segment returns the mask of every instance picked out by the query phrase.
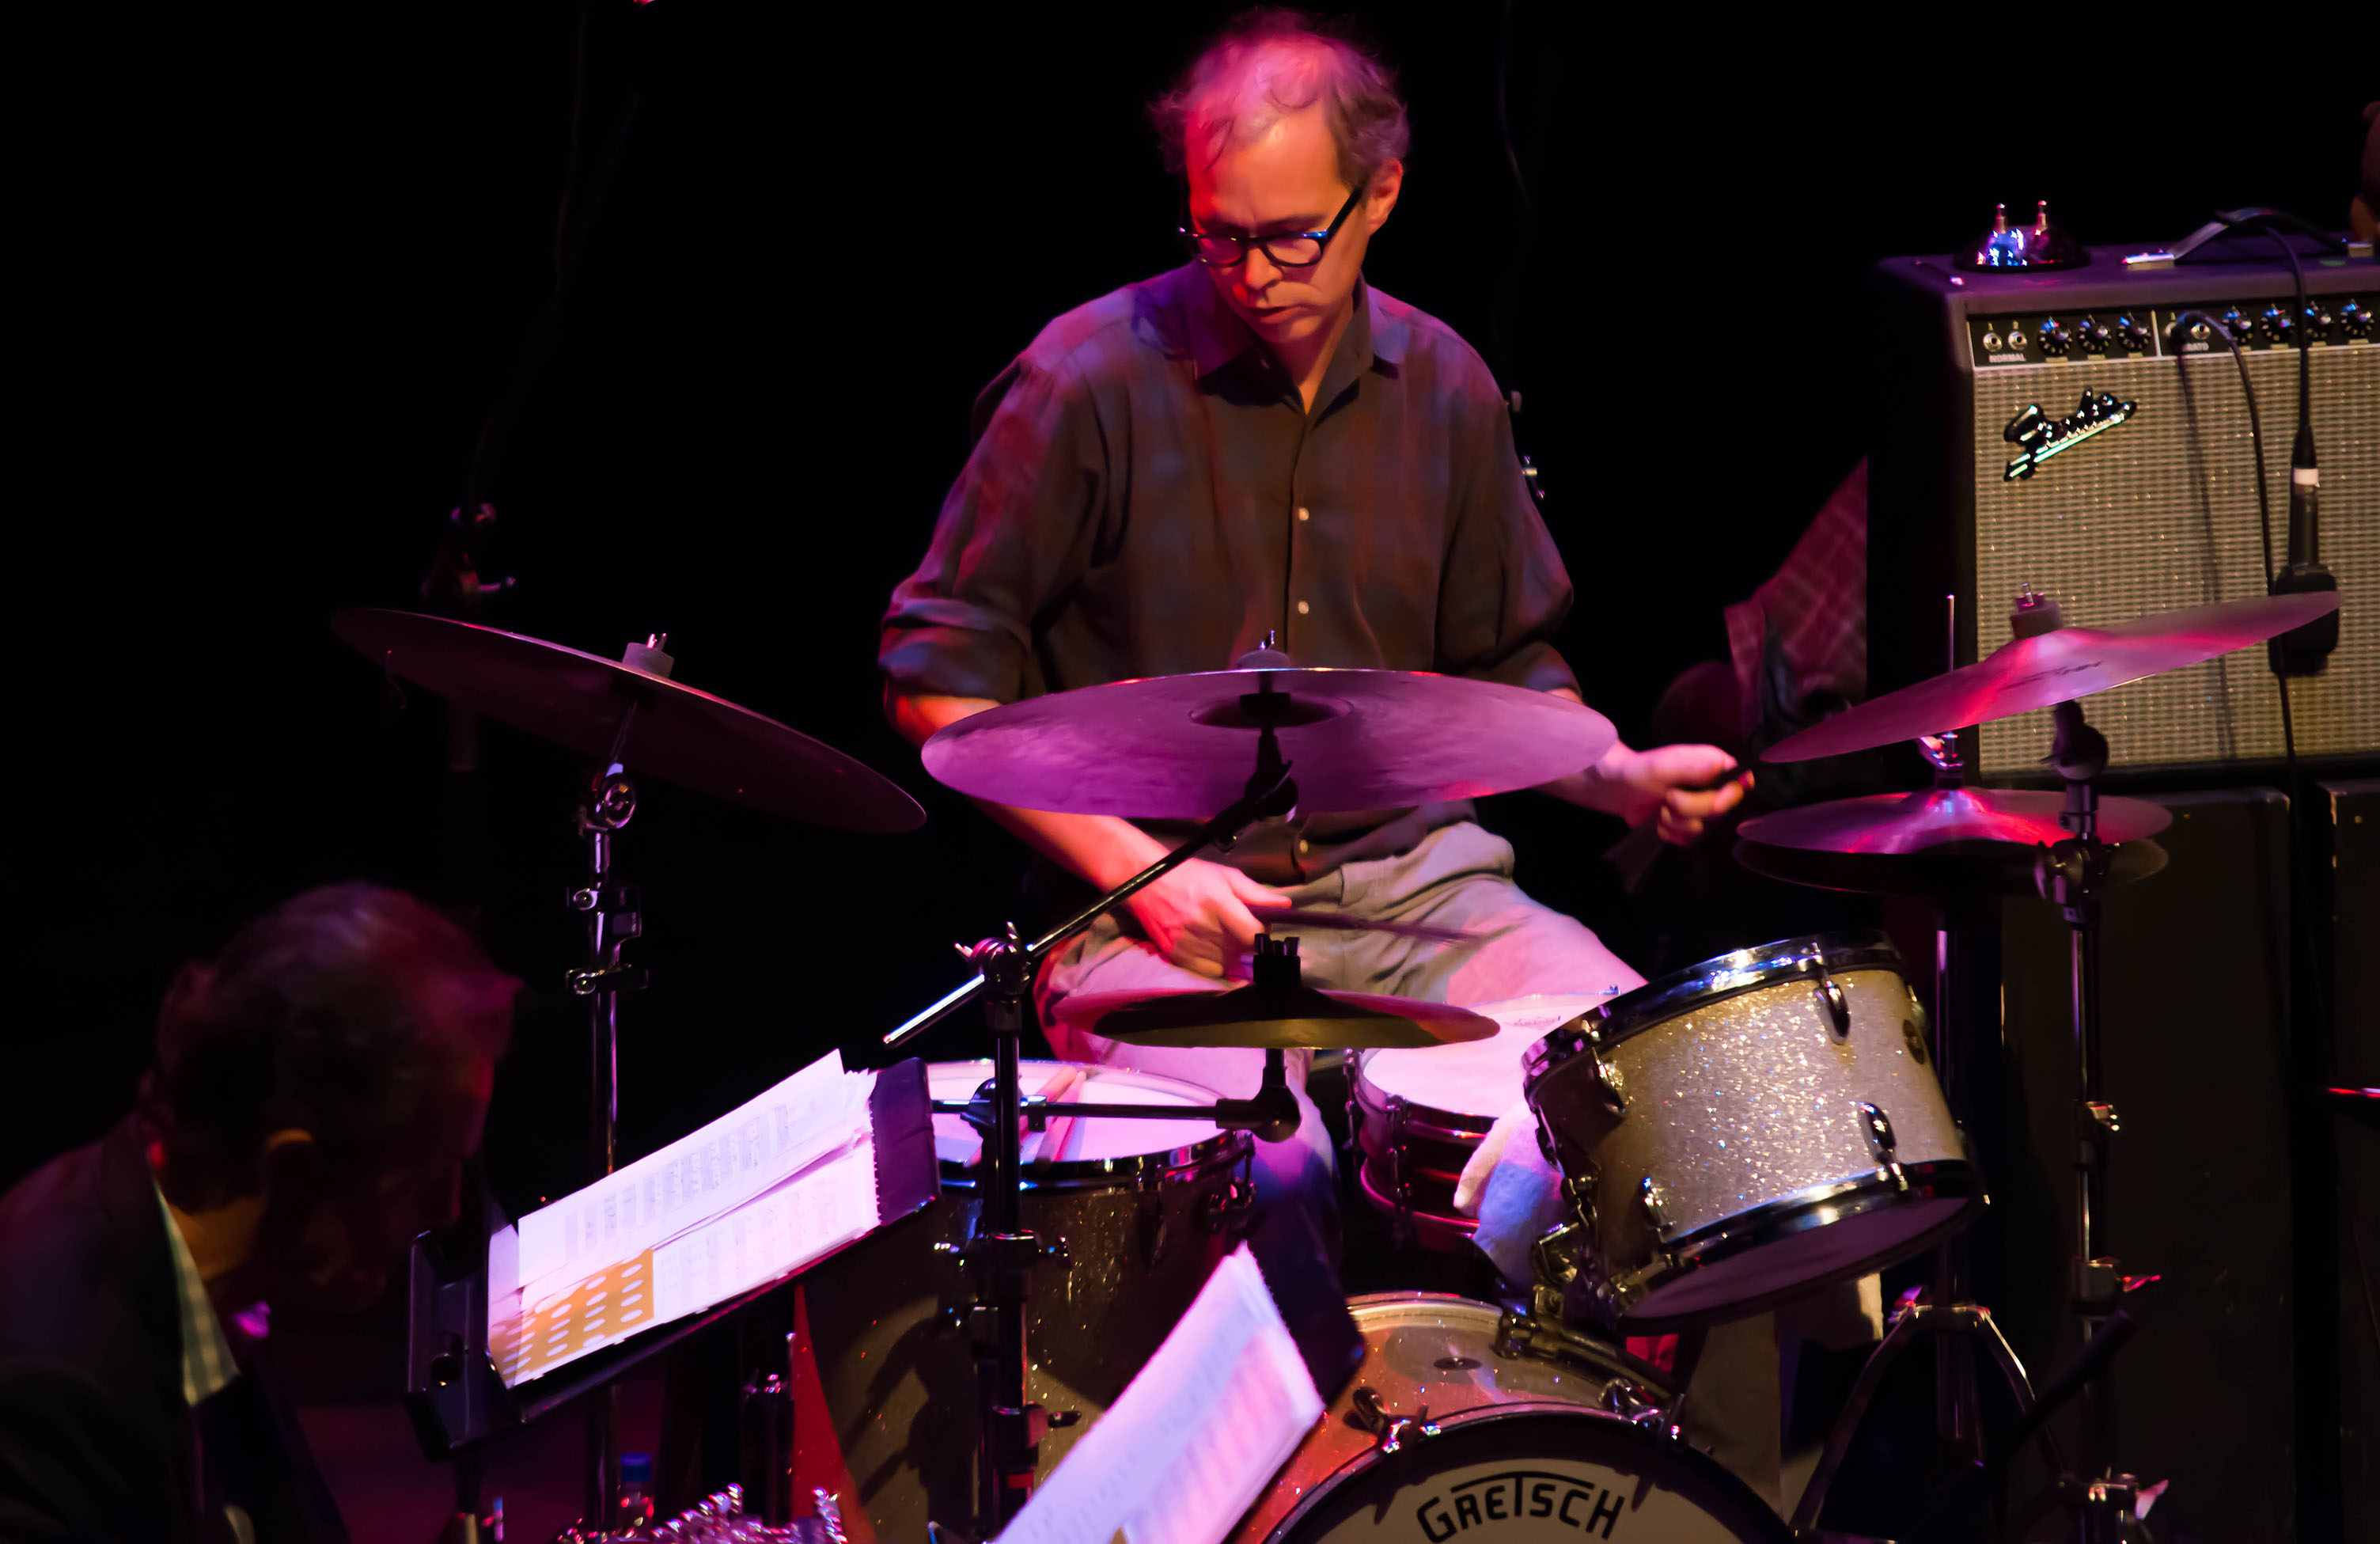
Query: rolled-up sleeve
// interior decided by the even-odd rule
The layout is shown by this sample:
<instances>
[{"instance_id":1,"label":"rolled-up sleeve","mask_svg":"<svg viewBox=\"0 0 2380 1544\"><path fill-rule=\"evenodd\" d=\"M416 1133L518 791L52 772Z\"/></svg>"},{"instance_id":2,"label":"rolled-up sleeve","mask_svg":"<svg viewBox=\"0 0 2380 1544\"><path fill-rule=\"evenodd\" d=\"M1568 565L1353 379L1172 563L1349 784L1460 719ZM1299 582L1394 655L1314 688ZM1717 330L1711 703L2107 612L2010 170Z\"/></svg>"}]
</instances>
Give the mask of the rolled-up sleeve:
<instances>
[{"instance_id":1,"label":"rolled-up sleeve","mask_svg":"<svg viewBox=\"0 0 2380 1544\"><path fill-rule=\"evenodd\" d=\"M1454 437L1461 461L1454 484L1458 506L1439 598L1437 667L1439 671L1543 690L1577 687L1575 677L1553 642L1572 603L1572 586L1519 465L1508 416L1490 384L1488 393L1464 392L1461 409L1466 420Z\"/></svg>"},{"instance_id":2,"label":"rolled-up sleeve","mask_svg":"<svg viewBox=\"0 0 2380 1544\"><path fill-rule=\"evenodd\" d=\"M1079 385L1026 359L1019 359L989 387L978 403L976 445L942 506L921 565L894 590L880 642L880 665L896 691L909 696L951 696L1011 701L1042 689L1034 649L1034 623L1082 574L1106 483L1106 459L1097 412Z\"/></svg>"}]
</instances>

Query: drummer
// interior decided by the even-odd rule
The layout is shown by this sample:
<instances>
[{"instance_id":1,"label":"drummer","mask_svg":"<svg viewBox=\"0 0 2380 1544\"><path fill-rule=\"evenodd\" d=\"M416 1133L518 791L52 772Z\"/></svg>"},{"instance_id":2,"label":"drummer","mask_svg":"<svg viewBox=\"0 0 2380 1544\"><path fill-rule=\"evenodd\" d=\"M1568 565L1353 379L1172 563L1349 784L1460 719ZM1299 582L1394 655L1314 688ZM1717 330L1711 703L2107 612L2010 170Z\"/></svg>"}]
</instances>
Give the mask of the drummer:
<instances>
[{"instance_id":1,"label":"drummer","mask_svg":"<svg viewBox=\"0 0 2380 1544\"><path fill-rule=\"evenodd\" d=\"M889 717L913 742L998 703L1121 679L1225 668L1271 633L1297 664L1429 671L1579 695L1553 643L1573 590L1519 468L1503 397L1480 357L1443 323L1365 282L1363 261L1401 193L1408 120L1388 67L1326 27L1272 9L1243 18L1199 56L1153 111L1170 164L1185 177L1185 264L1091 301L1050 322L978 400L973 453L946 498L924 561L893 592L880 643ZM1459 803L1268 822L1229 854L1186 863L1048 962L1038 988L1057 1054L1178 1076L1237 1096L1257 1090L1261 1052L1136 1048L1066 1030L1050 1010L1072 991L1179 990L1245 975L1261 906L1295 906L1505 931L1468 952L1352 932L1305 940L1309 984L1469 1003L1547 991L1617 992L1642 980L1584 925L1531 900L1513 884L1513 851ZM1619 748L1544 790L1684 843L1742 797L1750 779L1717 747ZM1077 880L1105 890L1153 862L1190 827L987 805L991 816ZM1296 1067L1303 1122L1292 1141L1260 1148L1259 1202L1298 1195L1335 1234L1332 1152ZM1098 251L1108 237L1094 211L1074 230L1038 218L1016 235L1055 259ZM1477 232L1439 251L1474 261Z\"/></svg>"}]
</instances>

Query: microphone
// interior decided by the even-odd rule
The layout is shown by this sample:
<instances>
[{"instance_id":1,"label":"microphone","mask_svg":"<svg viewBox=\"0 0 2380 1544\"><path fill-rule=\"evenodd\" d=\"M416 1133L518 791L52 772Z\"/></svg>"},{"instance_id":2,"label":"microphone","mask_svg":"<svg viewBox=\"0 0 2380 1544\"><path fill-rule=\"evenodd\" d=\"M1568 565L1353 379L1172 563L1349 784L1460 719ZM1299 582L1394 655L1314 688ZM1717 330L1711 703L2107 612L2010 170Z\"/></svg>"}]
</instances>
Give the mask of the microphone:
<instances>
[{"instance_id":1,"label":"microphone","mask_svg":"<svg viewBox=\"0 0 2380 1544\"><path fill-rule=\"evenodd\" d=\"M2269 594L2338 591L2337 577L2320 560L2318 505L2319 475L2311 427L2301 419L2290 457L2287 563L2269 585ZM2268 645L2269 663L2277 675L2309 675L2322 674L2339 639L2339 613L2334 611L2273 639Z\"/></svg>"}]
</instances>

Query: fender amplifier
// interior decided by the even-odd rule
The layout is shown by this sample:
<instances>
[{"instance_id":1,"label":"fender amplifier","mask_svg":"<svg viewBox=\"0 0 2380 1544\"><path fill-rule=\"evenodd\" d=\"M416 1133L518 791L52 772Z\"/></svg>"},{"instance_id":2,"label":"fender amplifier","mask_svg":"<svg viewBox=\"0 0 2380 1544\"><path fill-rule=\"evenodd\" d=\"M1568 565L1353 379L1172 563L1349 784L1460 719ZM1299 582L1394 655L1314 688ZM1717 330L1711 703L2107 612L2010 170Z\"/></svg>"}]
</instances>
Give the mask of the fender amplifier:
<instances>
[{"instance_id":1,"label":"fender amplifier","mask_svg":"<svg viewBox=\"0 0 2380 1544\"><path fill-rule=\"evenodd\" d=\"M2298 751L2308 758L2358 757L2380 750L2380 343L2374 339L2380 274L2370 257L2303 256L2308 306L2298 317L2291 272L2270 239L2238 237L2213 249L2223 260L2128 272L2122 249L2095 249L2088 267L2047 274L1962 274L1946 258L1892 258L1878 265L1883 431L1870 449L1870 692L1883 692L1969 662L2009 641L2009 605L2026 586L2056 599L2068 625L2097 625L2266 592L2249 410L2237 368L2218 338L2177 334L2176 316L2195 310L2223 321L2240 340L2261 423L2276 564L2286 561L2290 445L2298 419L2298 339L2311 339L2311 414L2320 470L2321 553L2341 590L2340 641L2322 674L2290 682ZM2279 701L2264 650L2246 650L2094 697L2089 715L2109 740L2112 766L2144 770L2276 760L2283 752ZM2033 771L2050 742L2046 711L1984 726L1969 763L1989 778Z\"/></svg>"}]
</instances>

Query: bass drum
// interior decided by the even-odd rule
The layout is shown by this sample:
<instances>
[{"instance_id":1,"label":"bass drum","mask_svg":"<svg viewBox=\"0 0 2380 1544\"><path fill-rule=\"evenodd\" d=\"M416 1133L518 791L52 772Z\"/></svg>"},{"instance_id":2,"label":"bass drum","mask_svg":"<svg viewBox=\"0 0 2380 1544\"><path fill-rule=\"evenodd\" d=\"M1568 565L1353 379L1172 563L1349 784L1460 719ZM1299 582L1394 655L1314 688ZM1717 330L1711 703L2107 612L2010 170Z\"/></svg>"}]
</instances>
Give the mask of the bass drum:
<instances>
[{"instance_id":1,"label":"bass drum","mask_svg":"<svg viewBox=\"0 0 2380 1544\"><path fill-rule=\"evenodd\" d=\"M1708 1457L1628 1416L1667 1398L1661 1373L1598 1341L1450 1295L1396 1293L1357 1297L1348 1304L1367 1348L1360 1370L1232 1536L1234 1544L1505 1544L1583 1538L1662 1544L1789 1544L1790 1531L1755 1493Z\"/></svg>"}]
</instances>

